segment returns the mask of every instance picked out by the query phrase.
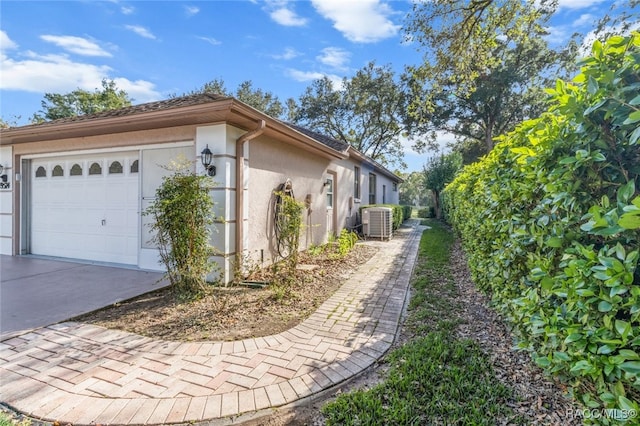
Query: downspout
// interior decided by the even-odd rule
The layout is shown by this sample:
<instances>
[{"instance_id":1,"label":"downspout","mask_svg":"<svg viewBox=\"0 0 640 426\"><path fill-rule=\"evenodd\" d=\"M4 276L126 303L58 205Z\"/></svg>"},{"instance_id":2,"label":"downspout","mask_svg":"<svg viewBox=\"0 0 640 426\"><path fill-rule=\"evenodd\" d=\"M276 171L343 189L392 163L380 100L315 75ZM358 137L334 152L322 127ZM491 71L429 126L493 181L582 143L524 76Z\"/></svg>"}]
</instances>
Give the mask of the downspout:
<instances>
[{"instance_id":1,"label":"downspout","mask_svg":"<svg viewBox=\"0 0 640 426\"><path fill-rule=\"evenodd\" d=\"M248 132L239 137L236 141L236 225L235 242L236 256L241 255L244 250L243 240L244 232L244 165L244 149L245 143L257 137L263 133L266 126L265 120L261 120L255 129Z\"/></svg>"}]
</instances>

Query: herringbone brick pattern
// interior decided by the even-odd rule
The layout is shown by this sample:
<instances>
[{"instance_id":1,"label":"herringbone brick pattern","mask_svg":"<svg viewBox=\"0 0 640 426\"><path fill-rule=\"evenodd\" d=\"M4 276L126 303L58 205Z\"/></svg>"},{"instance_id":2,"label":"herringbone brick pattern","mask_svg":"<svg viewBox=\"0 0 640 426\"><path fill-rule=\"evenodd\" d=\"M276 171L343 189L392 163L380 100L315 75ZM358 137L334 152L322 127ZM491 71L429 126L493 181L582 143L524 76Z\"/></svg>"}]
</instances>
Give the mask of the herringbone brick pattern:
<instances>
[{"instance_id":1,"label":"herringbone brick pattern","mask_svg":"<svg viewBox=\"0 0 640 426\"><path fill-rule=\"evenodd\" d=\"M0 342L0 401L23 413L41 419L68 424L165 424L191 422L224 417L287 404L343 382L370 366L386 352L395 338L405 301L422 229L414 224L414 228L403 228L390 242L366 242L380 247L378 253L358 270L346 283L309 318L294 328L276 335L232 342L167 342L80 323L57 324Z\"/></svg>"}]
</instances>

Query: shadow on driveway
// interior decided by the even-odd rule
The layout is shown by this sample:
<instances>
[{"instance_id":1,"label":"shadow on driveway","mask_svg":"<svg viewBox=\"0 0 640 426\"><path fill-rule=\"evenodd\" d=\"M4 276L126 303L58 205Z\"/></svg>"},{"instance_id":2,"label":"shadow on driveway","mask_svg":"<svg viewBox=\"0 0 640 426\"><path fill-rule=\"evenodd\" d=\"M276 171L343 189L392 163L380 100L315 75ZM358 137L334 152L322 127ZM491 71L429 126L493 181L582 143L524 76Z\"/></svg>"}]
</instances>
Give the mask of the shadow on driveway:
<instances>
[{"instance_id":1,"label":"shadow on driveway","mask_svg":"<svg viewBox=\"0 0 640 426\"><path fill-rule=\"evenodd\" d=\"M167 281L157 282L163 277L162 273L119 267L45 259L28 256L11 256L1 255L0 260L0 341L27 331L62 321L166 286Z\"/></svg>"}]
</instances>

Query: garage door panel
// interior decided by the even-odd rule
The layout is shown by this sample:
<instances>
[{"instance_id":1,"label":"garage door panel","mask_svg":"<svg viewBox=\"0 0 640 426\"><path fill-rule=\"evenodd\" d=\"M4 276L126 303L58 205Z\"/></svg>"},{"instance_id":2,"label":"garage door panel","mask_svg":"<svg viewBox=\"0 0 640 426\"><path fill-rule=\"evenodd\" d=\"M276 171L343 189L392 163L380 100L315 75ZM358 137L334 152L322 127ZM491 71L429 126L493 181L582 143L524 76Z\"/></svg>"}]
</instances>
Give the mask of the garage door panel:
<instances>
[{"instance_id":1,"label":"garage door panel","mask_svg":"<svg viewBox=\"0 0 640 426\"><path fill-rule=\"evenodd\" d=\"M136 264L138 253L139 218L138 173L129 173L129 168L122 168L122 173L109 173L105 165L114 162L107 157L93 156L78 156L33 161L32 166L34 173L41 166L47 170L46 176L32 177L31 240L31 252L36 254L129 264ZM137 153L118 154L119 161L128 165L137 159ZM58 164L66 171L63 177L51 177L51 171ZM96 163L102 167L102 175L89 175L89 168ZM70 176L69 171L75 164L82 170L81 174ZM114 166L115 171L121 170Z\"/></svg>"}]
</instances>

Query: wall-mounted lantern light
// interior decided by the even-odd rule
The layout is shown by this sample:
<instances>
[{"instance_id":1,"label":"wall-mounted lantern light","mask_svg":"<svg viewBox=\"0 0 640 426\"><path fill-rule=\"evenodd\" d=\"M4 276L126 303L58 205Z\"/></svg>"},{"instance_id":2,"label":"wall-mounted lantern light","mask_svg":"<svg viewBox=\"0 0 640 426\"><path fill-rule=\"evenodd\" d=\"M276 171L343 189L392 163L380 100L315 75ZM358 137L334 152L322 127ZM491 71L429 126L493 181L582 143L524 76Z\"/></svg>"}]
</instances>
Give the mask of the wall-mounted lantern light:
<instances>
[{"instance_id":1,"label":"wall-mounted lantern light","mask_svg":"<svg viewBox=\"0 0 640 426\"><path fill-rule=\"evenodd\" d=\"M0 189L10 189L10 185L8 177L7 170L11 168L12 167L6 167L1 164L0 165Z\"/></svg>"},{"instance_id":2,"label":"wall-mounted lantern light","mask_svg":"<svg viewBox=\"0 0 640 426\"><path fill-rule=\"evenodd\" d=\"M323 185L324 187L328 187L330 186L332 182L331 179L327 179L324 183Z\"/></svg>"},{"instance_id":3,"label":"wall-mounted lantern light","mask_svg":"<svg viewBox=\"0 0 640 426\"><path fill-rule=\"evenodd\" d=\"M212 151L208 148L208 144L207 144L205 149L201 152L201 160L202 164L207 171L208 176L212 177L216 175L216 168L215 166L210 163L212 163L213 155Z\"/></svg>"}]
</instances>

